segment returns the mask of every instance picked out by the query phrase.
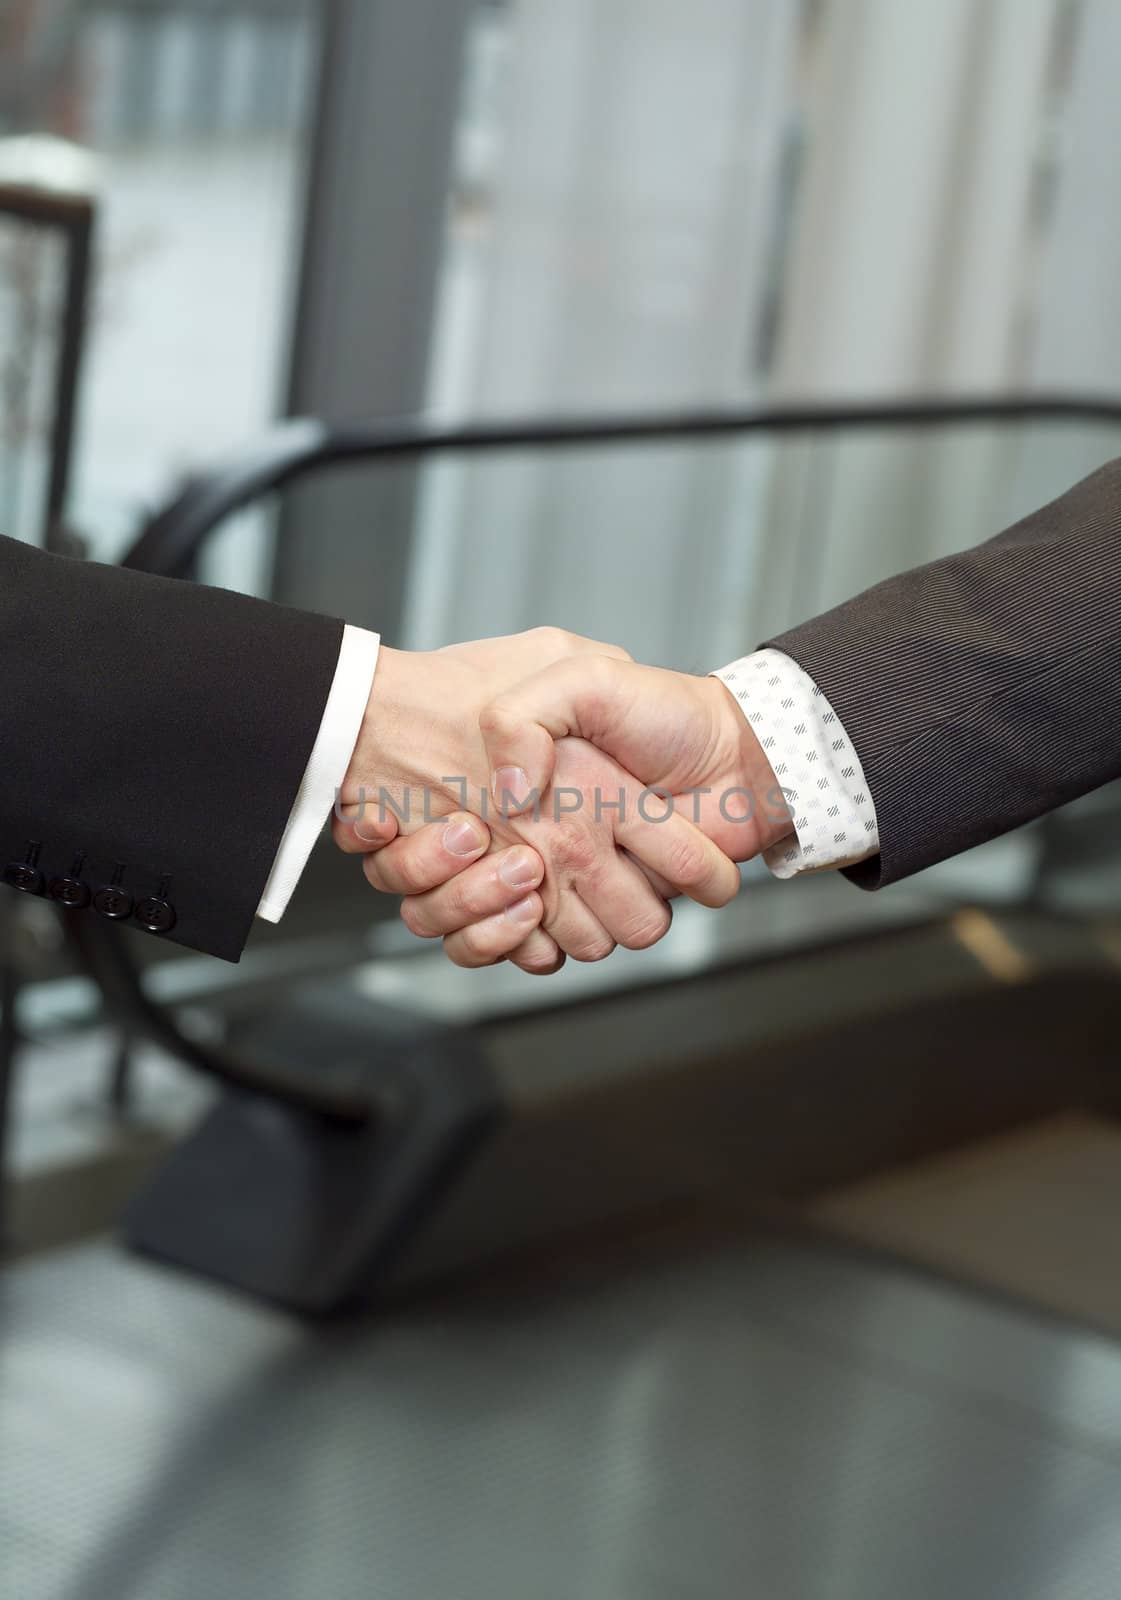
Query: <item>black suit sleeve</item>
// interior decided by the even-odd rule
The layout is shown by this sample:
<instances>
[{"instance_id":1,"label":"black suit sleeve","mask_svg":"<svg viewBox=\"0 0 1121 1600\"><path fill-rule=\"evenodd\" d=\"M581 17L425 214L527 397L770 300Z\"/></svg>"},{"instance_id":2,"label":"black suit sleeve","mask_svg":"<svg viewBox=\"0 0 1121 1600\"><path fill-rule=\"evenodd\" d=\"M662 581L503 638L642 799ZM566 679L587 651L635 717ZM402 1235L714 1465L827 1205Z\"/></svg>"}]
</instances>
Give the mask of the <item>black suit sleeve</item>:
<instances>
[{"instance_id":1,"label":"black suit sleeve","mask_svg":"<svg viewBox=\"0 0 1121 1600\"><path fill-rule=\"evenodd\" d=\"M220 590L58 557L0 538L0 640L5 670L0 722L3 775L0 791L0 868L9 884L83 905L89 894L88 915L112 915L189 947L236 961L240 955L317 735L337 663L343 623Z\"/></svg>"},{"instance_id":2,"label":"black suit sleeve","mask_svg":"<svg viewBox=\"0 0 1121 1600\"><path fill-rule=\"evenodd\" d=\"M1121 775L1121 460L1114 461L986 544L894 578L768 642L797 661L828 696L860 757L879 819L880 854L846 872L864 888L878 888L1000 834Z\"/></svg>"}]
</instances>

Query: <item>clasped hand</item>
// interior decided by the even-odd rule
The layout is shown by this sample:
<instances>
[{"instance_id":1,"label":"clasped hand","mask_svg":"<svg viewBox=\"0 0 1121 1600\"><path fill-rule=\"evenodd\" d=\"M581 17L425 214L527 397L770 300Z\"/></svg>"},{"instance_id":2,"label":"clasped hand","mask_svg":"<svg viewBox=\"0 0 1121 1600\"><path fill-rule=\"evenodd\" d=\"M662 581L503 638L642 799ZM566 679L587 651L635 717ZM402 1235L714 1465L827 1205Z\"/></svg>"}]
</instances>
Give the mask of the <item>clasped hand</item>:
<instances>
[{"instance_id":1,"label":"clasped hand","mask_svg":"<svg viewBox=\"0 0 1121 1600\"><path fill-rule=\"evenodd\" d=\"M568 954L579 961L600 961L620 944L633 950L655 944L670 928L672 899L681 894L713 908L727 904L740 887L738 866L792 831L786 799L745 715L720 680L636 665L623 650L551 628L419 654L382 649L361 733L337 805L333 832L340 849L362 855L366 878L378 890L403 896L402 919L419 937L441 937L452 961L473 968L507 959L532 974L556 971Z\"/></svg>"}]
</instances>

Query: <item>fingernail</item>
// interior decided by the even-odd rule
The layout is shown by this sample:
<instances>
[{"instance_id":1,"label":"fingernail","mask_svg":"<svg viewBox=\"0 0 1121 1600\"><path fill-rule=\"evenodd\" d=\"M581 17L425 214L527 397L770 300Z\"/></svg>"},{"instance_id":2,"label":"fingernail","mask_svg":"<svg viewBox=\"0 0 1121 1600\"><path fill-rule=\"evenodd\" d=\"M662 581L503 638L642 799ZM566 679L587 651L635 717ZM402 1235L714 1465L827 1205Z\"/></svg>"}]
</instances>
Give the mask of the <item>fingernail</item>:
<instances>
[{"instance_id":1,"label":"fingernail","mask_svg":"<svg viewBox=\"0 0 1121 1600\"><path fill-rule=\"evenodd\" d=\"M382 835L374 825L368 832L363 826L363 819L359 817L353 821L353 833L361 840L365 842L380 842Z\"/></svg>"},{"instance_id":2,"label":"fingernail","mask_svg":"<svg viewBox=\"0 0 1121 1600\"><path fill-rule=\"evenodd\" d=\"M492 777L492 789L495 800L501 805L508 802L519 803L529 795L529 781L526 772L519 767L509 766L496 769Z\"/></svg>"},{"instance_id":3,"label":"fingernail","mask_svg":"<svg viewBox=\"0 0 1121 1600\"><path fill-rule=\"evenodd\" d=\"M499 875L504 884L513 889L523 889L535 887L541 876L537 858L526 852L503 858L499 866Z\"/></svg>"},{"instance_id":4,"label":"fingernail","mask_svg":"<svg viewBox=\"0 0 1121 1600\"><path fill-rule=\"evenodd\" d=\"M536 923L539 919L539 909L536 896L528 895L505 910L505 915L514 922L523 923Z\"/></svg>"},{"instance_id":5,"label":"fingernail","mask_svg":"<svg viewBox=\"0 0 1121 1600\"><path fill-rule=\"evenodd\" d=\"M443 842L446 849L451 853L458 856L473 855L485 842L479 826L464 817L448 824L444 831Z\"/></svg>"}]
</instances>

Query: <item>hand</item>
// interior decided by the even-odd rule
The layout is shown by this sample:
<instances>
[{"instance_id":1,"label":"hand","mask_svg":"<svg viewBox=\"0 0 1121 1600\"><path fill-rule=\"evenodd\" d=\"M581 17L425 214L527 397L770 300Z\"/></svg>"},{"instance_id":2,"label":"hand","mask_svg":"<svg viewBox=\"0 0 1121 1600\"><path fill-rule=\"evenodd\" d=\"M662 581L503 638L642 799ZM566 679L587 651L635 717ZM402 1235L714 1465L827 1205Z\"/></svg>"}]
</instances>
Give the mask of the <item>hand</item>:
<instances>
[{"instance_id":1,"label":"hand","mask_svg":"<svg viewBox=\"0 0 1121 1600\"><path fill-rule=\"evenodd\" d=\"M794 831L785 795L745 715L721 680L658 669L615 658L587 656L580 660L556 663L490 702L480 717L494 792L526 793L548 784L555 768L557 741L575 735L588 740L644 783L673 793L677 809L690 815L708 837L734 861L746 861Z\"/></svg>"},{"instance_id":2,"label":"hand","mask_svg":"<svg viewBox=\"0 0 1121 1600\"><path fill-rule=\"evenodd\" d=\"M759 743L731 694L717 679L692 677L605 658L584 657L578 662L558 664L503 695L484 710L481 720L496 791L521 795L546 786L558 774L570 733L582 734L648 784L673 795L675 808L685 810L733 861L748 859L793 831L786 799ZM440 905L450 953L472 934L467 925L452 922L455 906L447 888L404 903L406 921L415 918L424 904ZM655 859L645 854L642 840L632 839L632 854L659 885Z\"/></svg>"},{"instance_id":3,"label":"hand","mask_svg":"<svg viewBox=\"0 0 1121 1600\"><path fill-rule=\"evenodd\" d=\"M342 851L367 855L365 874L374 887L389 893L420 893L462 873L461 904L476 919L492 915L494 923L486 929L496 960L518 947L520 964L530 971L553 971L562 959L551 937L533 933L544 909L534 890L545 869L529 852L491 851L491 835L483 821L462 811L469 774L475 774L477 795L485 788L477 723L480 706L511 683L555 661L588 652L625 657L625 651L547 626L521 634L449 647L435 652L402 652L383 645L359 737L335 807L334 838Z\"/></svg>"},{"instance_id":4,"label":"hand","mask_svg":"<svg viewBox=\"0 0 1121 1600\"><path fill-rule=\"evenodd\" d=\"M383 648L362 732L340 795L342 813L334 828L337 842L346 850L370 852L365 869L372 883L388 889L422 888L449 864L446 837L416 840L375 849L390 828L372 829L368 801L385 792L402 813L403 831L420 825L412 807L425 795L429 815L451 812L456 803L486 794L486 764L477 720L482 707L502 688L558 656L626 660L625 652L545 628L525 635L410 656ZM616 834L645 838L647 855L664 865L672 885L719 904L731 894L727 863L681 817L656 830L635 814L636 786L631 785L631 820L613 829L601 819L593 794L616 795L627 783L627 775L591 750L569 756L561 779L587 799L579 819L567 818L548 839L557 871L541 897L534 892L449 944L449 954L471 966L493 961L515 947L517 963L532 971L554 970L566 949L581 959L599 959L619 942L645 945L662 935L669 923L666 906L616 846ZM438 934L453 911L457 928L500 903L507 895L493 865L476 860L487 841L481 833L463 856L469 869L434 900L414 904L406 915L420 932ZM521 820L493 824L499 844L529 838L541 844L544 832L526 833L535 824ZM516 859L523 877L536 872L524 849ZM549 933L524 934L535 916L541 916Z\"/></svg>"},{"instance_id":5,"label":"hand","mask_svg":"<svg viewBox=\"0 0 1121 1600\"><path fill-rule=\"evenodd\" d=\"M532 844L545 863L542 926L562 949L582 961L601 961L619 944L636 950L654 944L668 931L672 914L665 898L681 892L709 906L722 906L739 891L739 874L734 864L679 812L655 799L652 811L644 807L643 785L584 740L567 739L558 744L553 778L531 810L491 824L494 839L520 837ZM402 916L416 933L445 935L448 954L461 965L483 965L490 953L464 915L457 883L405 903Z\"/></svg>"}]
</instances>

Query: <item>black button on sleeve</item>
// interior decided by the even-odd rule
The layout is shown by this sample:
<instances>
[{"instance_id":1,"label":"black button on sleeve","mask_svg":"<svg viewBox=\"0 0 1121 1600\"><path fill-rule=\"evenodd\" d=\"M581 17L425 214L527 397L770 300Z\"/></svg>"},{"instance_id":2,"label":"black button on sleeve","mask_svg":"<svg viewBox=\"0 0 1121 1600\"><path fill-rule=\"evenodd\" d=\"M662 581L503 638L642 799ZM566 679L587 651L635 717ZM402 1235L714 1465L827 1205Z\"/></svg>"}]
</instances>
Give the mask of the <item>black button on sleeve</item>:
<instances>
[{"instance_id":1,"label":"black button on sleeve","mask_svg":"<svg viewBox=\"0 0 1121 1600\"><path fill-rule=\"evenodd\" d=\"M132 895L118 885L111 884L99 888L93 898L94 909L107 918L115 921L124 920L131 916L134 904Z\"/></svg>"},{"instance_id":2,"label":"black button on sleeve","mask_svg":"<svg viewBox=\"0 0 1121 1600\"><path fill-rule=\"evenodd\" d=\"M67 908L80 909L89 905L91 897L91 890L81 879L71 876L55 878L50 882L49 890L50 896Z\"/></svg>"},{"instance_id":3,"label":"black button on sleeve","mask_svg":"<svg viewBox=\"0 0 1121 1600\"><path fill-rule=\"evenodd\" d=\"M44 875L29 863L11 863L4 870L4 881L12 887L29 894L38 894L42 892Z\"/></svg>"},{"instance_id":4,"label":"black button on sleeve","mask_svg":"<svg viewBox=\"0 0 1121 1600\"><path fill-rule=\"evenodd\" d=\"M135 914L137 921L150 933L164 933L170 931L176 924L176 913L171 903L165 899L154 897L149 897L142 900L137 904Z\"/></svg>"}]
</instances>

